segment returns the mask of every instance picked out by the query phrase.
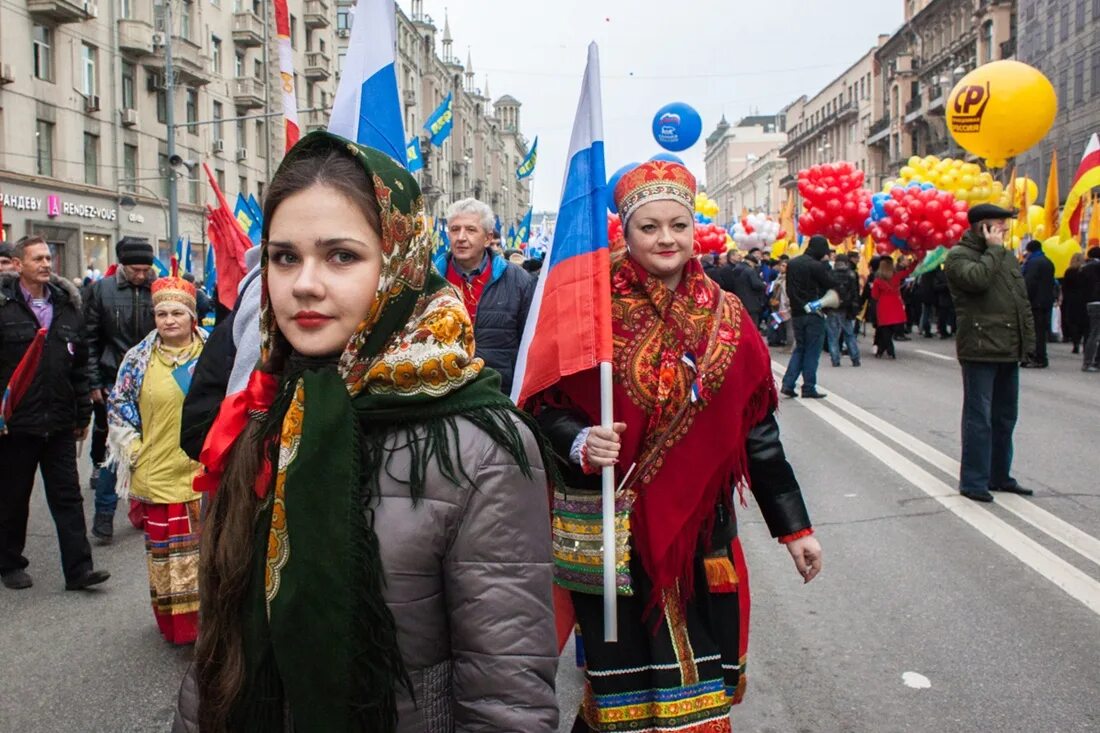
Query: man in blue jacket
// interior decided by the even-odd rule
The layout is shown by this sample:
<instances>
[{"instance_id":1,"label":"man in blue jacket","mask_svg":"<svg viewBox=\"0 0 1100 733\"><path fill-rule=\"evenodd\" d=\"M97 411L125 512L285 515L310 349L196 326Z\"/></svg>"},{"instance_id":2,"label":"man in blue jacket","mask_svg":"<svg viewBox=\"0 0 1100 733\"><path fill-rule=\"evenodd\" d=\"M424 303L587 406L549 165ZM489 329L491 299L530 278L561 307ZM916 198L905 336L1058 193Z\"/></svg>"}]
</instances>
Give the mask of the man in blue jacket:
<instances>
[{"instance_id":1,"label":"man in blue jacket","mask_svg":"<svg viewBox=\"0 0 1100 733\"><path fill-rule=\"evenodd\" d=\"M435 259L436 268L461 294L474 326L477 355L502 376L501 390L507 395L511 392L515 364L536 281L520 267L493 253L489 247L490 235L494 229L494 216L490 206L476 199L469 198L454 202L446 214L451 250L442 252Z\"/></svg>"}]
</instances>

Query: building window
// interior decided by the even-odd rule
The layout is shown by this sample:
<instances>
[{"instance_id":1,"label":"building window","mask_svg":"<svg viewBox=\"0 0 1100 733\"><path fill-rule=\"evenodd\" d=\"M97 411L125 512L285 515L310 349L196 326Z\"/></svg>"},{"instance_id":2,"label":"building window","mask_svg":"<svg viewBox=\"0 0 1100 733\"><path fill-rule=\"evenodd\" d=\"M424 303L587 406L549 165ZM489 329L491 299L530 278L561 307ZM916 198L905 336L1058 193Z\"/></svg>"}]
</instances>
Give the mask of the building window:
<instances>
[{"instance_id":1,"label":"building window","mask_svg":"<svg viewBox=\"0 0 1100 733\"><path fill-rule=\"evenodd\" d=\"M318 48L321 53L325 53L326 47L325 40L322 38L318 38Z\"/></svg>"},{"instance_id":2,"label":"building window","mask_svg":"<svg viewBox=\"0 0 1100 733\"><path fill-rule=\"evenodd\" d=\"M244 77L245 58L244 54L240 52L235 53L234 68L234 77L239 78Z\"/></svg>"},{"instance_id":3,"label":"building window","mask_svg":"<svg viewBox=\"0 0 1100 733\"><path fill-rule=\"evenodd\" d=\"M1084 103L1084 57L1077 59L1074 65L1074 106Z\"/></svg>"},{"instance_id":4,"label":"building window","mask_svg":"<svg viewBox=\"0 0 1100 733\"><path fill-rule=\"evenodd\" d=\"M98 154L99 140L98 136L84 132L84 179L86 184L93 185L98 185Z\"/></svg>"},{"instance_id":5,"label":"building window","mask_svg":"<svg viewBox=\"0 0 1100 733\"><path fill-rule=\"evenodd\" d=\"M53 81L52 70L52 29L43 25L35 24L33 30L33 62L35 78L47 81Z\"/></svg>"},{"instance_id":6,"label":"building window","mask_svg":"<svg viewBox=\"0 0 1100 733\"><path fill-rule=\"evenodd\" d=\"M307 81L306 88L306 106L312 109L314 102L315 83L311 81Z\"/></svg>"},{"instance_id":7,"label":"building window","mask_svg":"<svg viewBox=\"0 0 1100 733\"><path fill-rule=\"evenodd\" d=\"M123 109L136 109L136 91L135 87L136 71L134 63L126 61L122 61L121 72L121 83L122 105Z\"/></svg>"},{"instance_id":8,"label":"building window","mask_svg":"<svg viewBox=\"0 0 1100 733\"><path fill-rule=\"evenodd\" d=\"M220 75L222 72L222 42L220 38L216 36L211 36L211 48L212 68L213 72Z\"/></svg>"},{"instance_id":9,"label":"building window","mask_svg":"<svg viewBox=\"0 0 1100 733\"><path fill-rule=\"evenodd\" d=\"M163 197L168 198L169 178L172 174L168 156L164 153L158 153L158 171L161 178L161 193Z\"/></svg>"},{"instance_id":10,"label":"building window","mask_svg":"<svg viewBox=\"0 0 1100 733\"><path fill-rule=\"evenodd\" d=\"M223 104L219 101L213 101L212 110L214 139L221 140L224 138L223 127Z\"/></svg>"},{"instance_id":11,"label":"building window","mask_svg":"<svg viewBox=\"0 0 1100 733\"><path fill-rule=\"evenodd\" d=\"M349 9L347 6L337 7L336 26L338 30L350 30L351 26L351 19Z\"/></svg>"},{"instance_id":12,"label":"building window","mask_svg":"<svg viewBox=\"0 0 1100 733\"><path fill-rule=\"evenodd\" d=\"M264 68L263 63L261 59L254 59L254 75L255 79L261 83L263 83L264 77Z\"/></svg>"},{"instance_id":13,"label":"building window","mask_svg":"<svg viewBox=\"0 0 1100 733\"><path fill-rule=\"evenodd\" d=\"M52 165L54 124L41 119L36 121L36 171L37 175L53 176L53 169Z\"/></svg>"},{"instance_id":14,"label":"building window","mask_svg":"<svg viewBox=\"0 0 1100 733\"><path fill-rule=\"evenodd\" d=\"M188 129L191 134L197 134L198 130L195 124L198 120L198 91L194 88L187 88L186 95L186 121L189 126Z\"/></svg>"},{"instance_id":15,"label":"building window","mask_svg":"<svg viewBox=\"0 0 1100 733\"><path fill-rule=\"evenodd\" d=\"M245 121L238 119L236 122L236 132L237 148L248 148L245 127Z\"/></svg>"},{"instance_id":16,"label":"building window","mask_svg":"<svg viewBox=\"0 0 1100 733\"><path fill-rule=\"evenodd\" d=\"M258 181L257 186L257 198L262 208L263 203L264 189L264 185L263 181Z\"/></svg>"},{"instance_id":17,"label":"building window","mask_svg":"<svg viewBox=\"0 0 1100 733\"><path fill-rule=\"evenodd\" d=\"M119 13L121 19L131 19L133 16L133 0L120 0L119 5Z\"/></svg>"},{"instance_id":18,"label":"building window","mask_svg":"<svg viewBox=\"0 0 1100 733\"><path fill-rule=\"evenodd\" d=\"M192 10L190 2L178 3L180 10L180 31L179 35L182 40L190 40L191 36Z\"/></svg>"},{"instance_id":19,"label":"building window","mask_svg":"<svg viewBox=\"0 0 1100 733\"><path fill-rule=\"evenodd\" d=\"M994 37L993 24L991 20L987 20L982 24L981 41L982 48L981 53L982 60L981 63L987 63L991 61L993 57L993 49Z\"/></svg>"},{"instance_id":20,"label":"building window","mask_svg":"<svg viewBox=\"0 0 1100 733\"><path fill-rule=\"evenodd\" d=\"M1065 42L1069 40L1070 18L1070 13L1068 5L1060 8L1059 23L1059 35L1060 41Z\"/></svg>"},{"instance_id":21,"label":"building window","mask_svg":"<svg viewBox=\"0 0 1100 733\"><path fill-rule=\"evenodd\" d=\"M189 193L190 199L193 204L201 204L200 182L201 178L197 175L193 175L188 179L189 187Z\"/></svg>"},{"instance_id":22,"label":"building window","mask_svg":"<svg viewBox=\"0 0 1100 733\"><path fill-rule=\"evenodd\" d=\"M238 192L243 195L247 193L247 176L239 176L238 181Z\"/></svg>"},{"instance_id":23,"label":"building window","mask_svg":"<svg viewBox=\"0 0 1100 733\"><path fill-rule=\"evenodd\" d=\"M297 42L296 38L297 34L297 19L293 14L289 14L289 37L291 48L296 50L297 46Z\"/></svg>"},{"instance_id":24,"label":"building window","mask_svg":"<svg viewBox=\"0 0 1100 733\"><path fill-rule=\"evenodd\" d=\"M90 97L96 95L96 63L97 51L95 47L84 42L81 52L82 80L82 91L85 97Z\"/></svg>"},{"instance_id":25,"label":"building window","mask_svg":"<svg viewBox=\"0 0 1100 733\"><path fill-rule=\"evenodd\" d=\"M123 151L123 171L124 183L132 185L137 177L137 169L138 149L136 145L128 144L124 144Z\"/></svg>"},{"instance_id":26,"label":"building window","mask_svg":"<svg viewBox=\"0 0 1100 733\"><path fill-rule=\"evenodd\" d=\"M1100 47L1093 49L1092 66L1092 92L1093 96L1100 96ZM1097 12L1096 17L1100 20L1100 6L1096 7ZM1099 5L1100 0L1095 0Z\"/></svg>"},{"instance_id":27,"label":"building window","mask_svg":"<svg viewBox=\"0 0 1100 733\"><path fill-rule=\"evenodd\" d=\"M265 122L262 120L256 120L256 153L258 157L266 158L266 139Z\"/></svg>"},{"instance_id":28,"label":"building window","mask_svg":"<svg viewBox=\"0 0 1100 733\"><path fill-rule=\"evenodd\" d=\"M224 191L225 187L225 171L219 168L215 168L215 176L219 189Z\"/></svg>"}]
</instances>

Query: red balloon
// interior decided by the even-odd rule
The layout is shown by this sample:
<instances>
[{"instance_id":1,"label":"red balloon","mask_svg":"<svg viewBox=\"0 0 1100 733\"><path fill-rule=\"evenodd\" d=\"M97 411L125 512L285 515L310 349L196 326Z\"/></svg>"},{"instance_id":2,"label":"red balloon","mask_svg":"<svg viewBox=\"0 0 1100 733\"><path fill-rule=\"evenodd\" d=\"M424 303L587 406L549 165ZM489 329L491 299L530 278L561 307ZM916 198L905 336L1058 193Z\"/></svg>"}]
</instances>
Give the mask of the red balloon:
<instances>
[{"instance_id":1,"label":"red balloon","mask_svg":"<svg viewBox=\"0 0 1100 733\"><path fill-rule=\"evenodd\" d=\"M899 223L894 227L893 234L902 240L908 240L910 235L910 228L908 224L904 223Z\"/></svg>"}]
</instances>

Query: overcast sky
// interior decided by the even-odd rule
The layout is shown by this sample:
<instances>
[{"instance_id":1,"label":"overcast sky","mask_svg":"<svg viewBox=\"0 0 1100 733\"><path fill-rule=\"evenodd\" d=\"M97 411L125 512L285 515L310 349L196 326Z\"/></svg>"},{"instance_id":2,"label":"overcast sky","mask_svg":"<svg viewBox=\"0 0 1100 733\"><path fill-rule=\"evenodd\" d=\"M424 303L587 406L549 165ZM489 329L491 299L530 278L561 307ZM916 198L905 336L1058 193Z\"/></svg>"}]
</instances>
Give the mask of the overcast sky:
<instances>
[{"instance_id":1,"label":"overcast sky","mask_svg":"<svg viewBox=\"0 0 1100 733\"><path fill-rule=\"evenodd\" d=\"M522 102L521 129L530 141L539 136L539 158L533 186L535 210L557 210L587 44L593 39L599 44L602 73L606 165L609 173L629 162L647 159L660 150L650 131L653 114L665 103L682 100L696 108L704 119L701 141L680 155L702 181L704 142L724 113L731 123L749 113L772 114L802 94L813 95L874 45L878 33L892 33L902 22L902 0L428 0L424 5L442 34L444 10L448 8L455 53L464 64L469 46L478 87L484 87L486 76L493 99L509 93ZM404 12L410 13L410 0L398 0Z\"/></svg>"}]
</instances>

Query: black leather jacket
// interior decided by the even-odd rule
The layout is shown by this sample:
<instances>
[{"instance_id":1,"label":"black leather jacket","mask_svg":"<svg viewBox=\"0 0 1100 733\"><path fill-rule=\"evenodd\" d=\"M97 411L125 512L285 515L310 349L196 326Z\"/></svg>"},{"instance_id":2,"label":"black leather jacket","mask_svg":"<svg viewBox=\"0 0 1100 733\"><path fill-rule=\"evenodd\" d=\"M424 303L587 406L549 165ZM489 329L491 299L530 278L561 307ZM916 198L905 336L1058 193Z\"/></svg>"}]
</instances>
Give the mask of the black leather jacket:
<instances>
[{"instance_id":1,"label":"black leather jacket","mask_svg":"<svg viewBox=\"0 0 1100 733\"><path fill-rule=\"evenodd\" d=\"M90 286L84 308L85 332L89 355L89 373L92 390L108 388L114 384L118 369L125 354L155 328L150 281L138 287L131 284L120 270L113 276L105 277Z\"/></svg>"},{"instance_id":2,"label":"black leather jacket","mask_svg":"<svg viewBox=\"0 0 1100 733\"><path fill-rule=\"evenodd\" d=\"M811 524L798 482L786 457L780 438L779 426L772 413L750 430L746 440L746 449L749 462L749 476L752 492L771 535L778 538L809 528ZM541 410L536 419L558 457L568 457L574 441L587 424L581 416L565 409L550 408ZM567 460L559 460L559 469L566 486L599 491L601 476L587 475L578 466ZM730 541L736 534L736 520L722 517L722 537L713 538L712 544ZM690 480L690 468L685 467L686 480Z\"/></svg>"}]
</instances>

